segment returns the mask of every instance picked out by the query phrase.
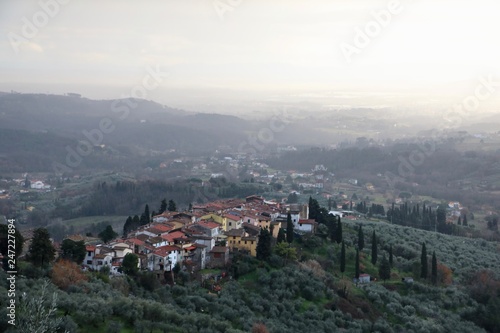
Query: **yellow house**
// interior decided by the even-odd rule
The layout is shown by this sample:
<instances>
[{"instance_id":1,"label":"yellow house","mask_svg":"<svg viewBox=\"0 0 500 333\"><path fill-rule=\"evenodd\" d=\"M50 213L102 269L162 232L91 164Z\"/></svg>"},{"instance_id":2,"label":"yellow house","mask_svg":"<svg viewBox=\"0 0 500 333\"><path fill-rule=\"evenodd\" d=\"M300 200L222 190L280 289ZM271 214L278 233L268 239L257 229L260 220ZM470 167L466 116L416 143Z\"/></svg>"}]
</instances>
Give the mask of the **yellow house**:
<instances>
[{"instance_id":1,"label":"yellow house","mask_svg":"<svg viewBox=\"0 0 500 333\"><path fill-rule=\"evenodd\" d=\"M217 223L221 225L223 231L227 231L228 229L228 223L227 218L224 217L216 214L211 213L200 217L200 220L212 220Z\"/></svg>"},{"instance_id":2,"label":"yellow house","mask_svg":"<svg viewBox=\"0 0 500 333\"><path fill-rule=\"evenodd\" d=\"M243 229L233 229L227 232L226 231L227 241L227 246L233 251L248 251L251 256L256 256L256 250L257 246L258 238L257 236L251 236Z\"/></svg>"},{"instance_id":3,"label":"yellow house","mask_svg":"<svg viewBox=\"0 0 500 333\"><path fill-rule=\"evenodd\" d=\"M224 214L223 217L224 218L226 219L227 229L223 229L226 231L228 231L232 229L237 229L241 228L243 219L242 218L242 217L231 214Z\"/></svg>"},{"instance_id":4,"label":"yellow house","mask_svg":"<svg viewBox=\"0 0 500 333\"><path fill-rule=\"evenodd\" d=\"M260 215L257 218L258 221L257 224L260 228L268 228L270 231L272 228L272 236L275 238L279 237L278 236L279 230L281 227L281 222L277 221L273 222L270 217L268 217Z\"/></svg>"}]
</instances>

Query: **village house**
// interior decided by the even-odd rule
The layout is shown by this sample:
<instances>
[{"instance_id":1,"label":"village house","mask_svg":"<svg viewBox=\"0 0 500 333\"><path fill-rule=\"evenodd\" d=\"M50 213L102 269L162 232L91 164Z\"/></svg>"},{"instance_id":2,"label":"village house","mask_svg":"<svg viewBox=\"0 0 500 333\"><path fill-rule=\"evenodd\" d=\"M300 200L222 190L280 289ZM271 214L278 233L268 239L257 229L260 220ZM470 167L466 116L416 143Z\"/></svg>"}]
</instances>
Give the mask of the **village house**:
<instances>
[{"instance_id":1,"label":"village house","mask_svg":"<svg viewBox=\"0 0 500 333\"><path fill-rule=\"evenodd\" d=\"M151 253L147 255L147 263L148 261L147 270L154 272L157 276L158 279L164 277L165 272L171 272L175 266L180 260L180 254L181 250L179 247L167 245L168 246L163 246L156 249Z\"/></svg>"},{"instance_id":2,"label":"village house","mask_svg":"<svg viewBox=\"0 0 500 333\"><path fill-rule=\"evenodd\" d=\"M232 214L224 214L223 216L226 220L226 224L227 224L224 230L228 230L241 228L242 221L242 217Z\"/></svg>"},{"instance_id":3,"label":"village house","mask_svg":"<svg viewBox=\"0 0 500 333\"><path fill-rule=\"evenodd\" d=\"M93 270L100 271L103 267L107 266L111 269L114 254L113 250L107 247L102 246L98 246L88 245L86 247L87 253L84 259L83 265Z\"/></svg>"},{"instance_id":4,"label":"village house","mask_svg":"<svg viewBox=\"0 0 500 333\"><path fill-rule=\"evenodd\" d=\"M314 219L300 219L295 227L297 229L296 230L305 232L310 233L315 233L317 228L318 224Z\"/></svg>"},{"instance_id":5,"label":"village house","mask_svg":"<svg viewBox=\"0 0 500 333\"><path fill-rule=\"evenodd\" d=\"M197 230L203 234L207 236L212 238L217 237L220 233L221 229L221 225L220 224L213 221L207 220L202 220L190 226L189 229L193 230Z\"/></svg>"},{"instance_id":6,"label":"village house","mask_svg":"<svg viewBox=\"0 0 500 333\"><path fill-rule=\"evenodd\" d=\"M30 186L31 189L50 189L51 186L49 185L44 184L42 181L35 181L31 183Z\"/></svg>"},{"instance_id":7,"label":"village house","mask_svg":"<svg viewBox=\"0 0 500 333\"><path fill-rule=\"evenodd\" d=\"M208 247L205 245L197 243L192 244L195 248L193 252L192 250L193 255L188 262L190 261L194 264L194 269L201 270L201 269L205 269L207 265L208 259L207 253Z\"/></svg>"},{"instance_id":8,"label":"village house","mask_svg":"<svg viewBox=\"0 0 500 333\"><path fill-rule=\"evenodd\" d=\"M258 235L260 228L256 230L254 226L246 224L246 228L236 229L231 230L225 233L227 237L227 246L233 251L241 251L248 252L252 256L256 257L256 251L258 239Z\"/></svg>"},{"instance_id":9,"label":"village house","mask_svg":"<svg viewBox=\"0 0 500 333\"><path fill-rule=\"evenodd\" d=\"M210 252L210 261L209 266L213 268L221 267L219 268L221 268L226 266L229 260L229 248L224 246L215 246Z\"/></svg>"}]
</instances>

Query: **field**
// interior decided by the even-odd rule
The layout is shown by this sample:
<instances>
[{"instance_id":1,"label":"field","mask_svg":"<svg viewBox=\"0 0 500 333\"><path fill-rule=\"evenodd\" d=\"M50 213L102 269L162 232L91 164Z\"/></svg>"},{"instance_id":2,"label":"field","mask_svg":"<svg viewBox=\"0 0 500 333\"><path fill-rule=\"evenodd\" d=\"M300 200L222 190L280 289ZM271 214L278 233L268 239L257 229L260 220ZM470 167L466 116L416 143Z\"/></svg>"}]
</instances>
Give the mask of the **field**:
<instances>
[{"instance_id":1,"label":"field","mask_svg":"<svg viewBox=\"0 0 500 333\"><path fill-rule=\"evenodd\" d=\"M89 217L83 217L72 219L67 220L63 220L62 223L69 227L73 226L75 229L75 231L82 230L95 224L95 225L105 223L109 223L115 230L119 230L123 229L123 226L128 216L91 216Z\"/></svg>"}]
</instances>

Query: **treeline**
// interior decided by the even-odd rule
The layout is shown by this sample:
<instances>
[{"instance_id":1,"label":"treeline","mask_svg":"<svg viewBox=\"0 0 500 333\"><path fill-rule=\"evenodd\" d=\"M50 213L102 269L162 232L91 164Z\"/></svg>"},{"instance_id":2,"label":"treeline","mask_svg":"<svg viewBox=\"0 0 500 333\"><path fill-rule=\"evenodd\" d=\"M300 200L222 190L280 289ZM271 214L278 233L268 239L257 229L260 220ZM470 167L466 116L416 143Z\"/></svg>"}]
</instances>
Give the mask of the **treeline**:
<instances>
[{"instance_id":1,"label":"treeline","mask_svg":"<svg viewBox=\"0 0 500 333\"><path fill-rule=\"evenodd\" d=\"M397 206L393 203L391 207L387 212L387 219L390 223L404 226L408 226L416 228L430 231L434 231L437 227L437 215L435 211L432 211L432 207L426 207L425 202L421 208L419 204L410 206L406 201L404 204Z\"/></svg>"},{"instance_id":2,"label":"treeline","mask_svg":"<svg viewBox=\"0 0 500 333\"><path fill-rule=\"evenodd\" d=\"M355 209L359 212L365 214L366 214L371 217L372 216L376 215L385 216L386 214L384 206L378 204L372 203L371 206L366 206L366 203L367 202L363 201L356 204Z\"/></svg>"},{"instance_id":3,"label":"treeline","mask_svg":"<svg viewBox=\"0 0 500 333\"><path fill-rule=\"evenodd\" d=\"M391 208L387 212L387 219L390 223L430 231L436 231L445 234L459 234L459 227L468 227L468 222L466 213L460 216L457 221L457 226L453 223L448 223L446 208L442 205L438 206L436 210L433 211L431 207L426 207L425 202L421 208L419 204L410 206L406 201L404 204L397 206L393 203Z\"/></svg>"},{"instance_id":4,"label":"treeline","mask_svg":"<svg viewBox=\"0 0 500 333\"><path fill-rule=\"evenodd\" d=\"M139 210L145 203L156 201L160 198L166 197L171 197L177 202L187 205L192 201L197 191L196 187L191 183L187 181L168 182L164 181L144 181L140 182L122 181L118 181L112 185L106 182L96 184L91 194L83 204L80 210L80 216L109 215L130 215Z\"/></svg>"},{"instance_id":5,"label":"treeline","mask_svg":"<svg viewBox=\"0 0 500 333\"><path fill-rule=\"evenodd\" d=\"M79 216L112 215L133 215L144 205L149 202L154 202L161 198L167 197L174 201L178 204L180 209L186 209L190 203L198 203L210 201L220 198L240 197L241 198L253 194L259 194L266 191L268 187L257 184L235 183L220 179L215 182L211 182L203 186L200 182L195 179L171 182L163 181L144 181L140 182L120 181L111 184L104 182L96 184L90 196L84 201L79 212Z\"/></svg>"}]
</instances>

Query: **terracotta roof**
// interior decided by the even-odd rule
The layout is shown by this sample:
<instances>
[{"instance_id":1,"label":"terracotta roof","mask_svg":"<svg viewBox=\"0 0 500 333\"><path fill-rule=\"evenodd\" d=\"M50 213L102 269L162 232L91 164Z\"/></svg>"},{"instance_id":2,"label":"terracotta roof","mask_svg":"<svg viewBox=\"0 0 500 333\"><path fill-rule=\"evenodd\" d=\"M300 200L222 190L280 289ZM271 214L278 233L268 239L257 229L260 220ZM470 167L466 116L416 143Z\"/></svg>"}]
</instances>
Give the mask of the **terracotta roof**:
<instances>
[{"instance_id":1,"label":"terracotta roof","mask_svg":"<svg viewBox=\"0 0 500 333\"><path fill-rule=\"evenodd\" d=\"M175 212L167 211L160 214L153 216L153 218L161 217L168 218L172 217L178 214L178 212Z\"/></svg>"},{"instance_id":2,"label":"terracotta roof","mask_svg":"<svg viewBox=\"0 0 500 333\"><path fill-rule=\"evenodd\" d=\"M241 220L241 217L231 214L224 214L223 217L225 217L229 219L234 221L238 221Z\"/></svg>"},{"instance_id":3,"label":"terracotta roof","mask_svg":"<svg viewBox=\"0 0 500 333\"><path fill-rule=\"evenodd\" d=\"M228 252L228 248L224 246L214 246L212 250L209 252L214 253L226 253L227 250Z\"/></svg>"},{"instance_id":4,"label":"terracotta roof","mask_svg":"<svg viewBox=\"0 0 500 333\"><path fill-rule=\"evenodd\" d=\"M212 229L219 228L221 225L219 223L211 221L202 220L196 224L206 228Z\"/></svg>"},{"instance_id":5,"label":"terracotta roof","mask_svg":"<svg viewBox=\"0 0 500 333\"><path fill-rule=\"evenodd\" d=\"M155 244L163 242L165 240L161 237L153 237L149 239L149 241L151 244Z\"/></svg>"},{"instance_id":6,"label":"terracotta roof","mask_svg":"<svg viewBox=\"0 0 500 333\"><path fill-rule=\"evenodd\" d=\"M136 235L135 238L141 240L141 241L145 241L149 239L151 237L145 234L138 234L140 235Z\"/></svg>"},{"instance_id":7,"label":"terracotta roof","mask_svg":"<svg viewBox=\"0 0 500 333\"><path fill-rule=\"evenodd\" d=\"M129 242L135 245L141 246L145 245L145 242L137 238L131 238L127 240Z\"/></svg>"},{"instance_id":8,"label":"terracotta roof","mask_svg":"<svg viewBox=\"0 0 500 333\"><path fill-rule=\"evenodd\" d=\"M180 231L175 231L167 234L163 234L161 237L163 239L169 241L167 242L172 242L176 239L183 238L187 238L184 232Z\"/></svg>"},{"instance_id":9,"label":"terracotta roof","mask_svg":"<svg viewBox=\"0 0 500 333\"><path fill-rule=\"evenodd\" d=\"M243 229L231 229L233 230L226 231L225 234L226 236L237 237L243 237L245 234L245 230Z\"/></svg>"},{"instance_id":10,"label":"terracotta roof","mask_svg":"<svg viewBox=\"0 0 500 333\"><path fill-rule=\"evenodd\" d=\"M96 246L91 245L87 245L86 247L86 251L88 251L95 252L96 248Z\"/></svg>"},{"instance_id":11,"label":"terracotta roof","mask_svg":"<svg viewBox=\"0 0 500 333\"><path fill-rule=\"evenodd\" d=\"M163 246L158 248L153 251L154 254L164 257L171 253L173 251L179 251L180 249L180 248L176 246L172 246L166 245L168 246Z\"/></svg>"},{"instance_id":12,"label":"terracotta roof","mask_svg":"<svg viewBox=\"0 0 500 333\"><path fill-rule=\"evenodd\" d=\"M318 223L313 219L299 219L299 222L297 223L302 224L311 224L313 225Z\"/></svg>"}]
</instances>

